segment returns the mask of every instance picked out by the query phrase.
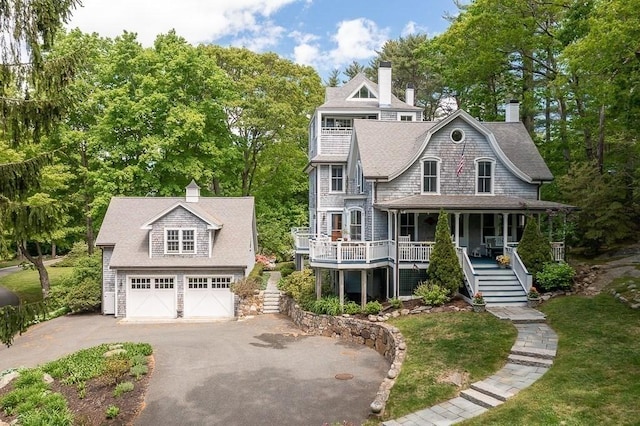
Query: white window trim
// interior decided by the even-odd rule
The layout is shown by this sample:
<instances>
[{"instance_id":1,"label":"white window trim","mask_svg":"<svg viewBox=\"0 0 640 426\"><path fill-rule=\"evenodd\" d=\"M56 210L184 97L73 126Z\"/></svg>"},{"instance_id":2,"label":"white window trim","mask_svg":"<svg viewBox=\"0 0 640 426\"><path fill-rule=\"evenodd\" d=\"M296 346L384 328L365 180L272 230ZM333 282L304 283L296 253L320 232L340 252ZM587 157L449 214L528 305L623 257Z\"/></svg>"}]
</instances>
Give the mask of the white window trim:
<instances>
[{"instance_id":1,"label":"white window trim","mask_svg":"<svg viewBox=\"0 0 640 426\"><path fill-rule=\"evenodd\" d=\"M404 120L406 121L413 122L417 121L416 113L413 113L399 112L397 116L397 120L399 121L403 121L402 118L405 117L409 117L412 119L408 120Z\"/></svg>"},{"instance_id":2,"label":"white window trim","mask_svg":"<svg viewBox=\"0 0 640 426\"><path fill-rule=\"evenodd\" d=\"M357 241L365 241L365 218L364 209L360 207L351 207L346 212L346 228L349 234L349 239L352 240L351 233L351 225L352 227L351 218L351 213L354 211L359 211L361 215L361 222L360 224L361 228L360 232L361 236L361 240Z\"/></svg>"},{"instance_id":3,"label":"white window trim","mask_svg":"<svg viewBox=\"0 0 640 426\"><path fill-rule=\"evenodd\" d=\"M168 255L179 254L197 254L197 228L165 228L164 233L164 253ZM183 231L193 231L193 244L194 246L193 251L183 251ZM178 251L168 251L168 231L178 231Z\"/></svg>"},{"instance_id":4,"label":"white window trim","mask_svg":"<svg viewBox=\"0 0 640 426\"><path fill-rule=\"evenodd\" d=\"M420 177L421 181L421 194L440 194L441 184L441 159L436 157L425 157L421 159L421 173ZM424 186L424 161L436 161L436 192L426 192Z\"/></svg>"},{"instance_id":5,"label":"white window trim","mask_svg":"<svg viewBox=\"0 0 640 426\"><path fill-rule=\"evenodd\" d=\"M476 195L494 195L495 181L496 178L495 173L495 168L496 160L492 158L484 157L474 159L475 178L474 182L475 192ZM489 162L491 165L491 185L490 192L479 192L479 187L478 183L479 177L479 162Z\"/></svg>"},{"instance_id":6,"label":"white window trim","mask_svg":"<svg viewBox=\"0 0 640 426\"><path fill-rule=\"evenodd\" d=\"M190 274L184 276L184 290L189 291L196 290L194 291L203 290L230 290L231 286L234 281L234 275L222 275L200 274L202 275L196 274ZM205 278L207 281L207 289L189 289L188 284L189 278ZM212 288L213 279L225 279L229 281L228 286L222 289L218 288Z\"/></svg>"},{"instance_id":7,"label":"white window trim","mask_svg":"<svg viewBox=\"0 0 640 426\"><path fill-rule=\"evenodd\" d=\"M363 175L362 165L360 161L358 161L356 165L356 178L357 192L360 194L364 194L365 190L364 185L365 187L364 173Z\"/></svg>"},{"instance_id":8,"label":"white window trim","mask_svg":"<svg viewBox=\"0 0 640 426\"><path fill-rule=\"evenodd\" d=\"M161 289L164 290L174 290L174 292L177 292L178 285L177 284L177 275L143 275L138 274L134 275L125 275L126 290L128 295L129 291L135 291L156 290L155 285L157 279L173 279L173 289ZM132 279L150 279L150 289L135 289L131 288L131 283Z\"/></svg>"},{"instance_id":9,"label":"white window trim","mask_svg":"<svg viewBox=\"0 0 640 426\"><path fill-rule=\"evenodd\" d=\"M345 169L344 165L332 164L333 165L329 165L329 192L332 193L345 193L346 188L345 175ZM332 172L334 167L339 168L337 167L341 168L342 172L342 179L341 177L342 183L342 189L340 190L334 190L333 187L333 174Z\"/></svg>"}]
</instances>

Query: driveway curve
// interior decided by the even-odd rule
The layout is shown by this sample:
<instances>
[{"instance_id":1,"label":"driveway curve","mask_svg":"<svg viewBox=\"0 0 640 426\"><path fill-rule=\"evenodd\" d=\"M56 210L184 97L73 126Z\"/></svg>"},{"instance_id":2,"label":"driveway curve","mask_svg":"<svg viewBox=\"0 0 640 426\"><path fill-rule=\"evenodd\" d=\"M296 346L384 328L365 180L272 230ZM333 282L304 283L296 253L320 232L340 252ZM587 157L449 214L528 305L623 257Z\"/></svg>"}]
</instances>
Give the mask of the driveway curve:
<instances>
[{"instance_id":1,"label":"driveway curve","mask_svg":"<svg viewBox=\"0 0 640 426\"><path fill-rule=\"evenodd\" d=\"M284 315L263 315L245 321L209 322L123 323L112 317L96 315L82 315L58 318L35 326L16 338L13 346L0 348L0 370L21 366L32 367L80 349L103 343L129 341L150 343L154 349L155 366L145 401L145 408L136 421L136 425L255 425L259 424L296 425L319 425L347 420L358 425L367 417L371 403L389 367L385 359L372 349L324 337L303 335ZM349 380L337 380L341 372L354 376Z\"/></svg>"}]
</instances>

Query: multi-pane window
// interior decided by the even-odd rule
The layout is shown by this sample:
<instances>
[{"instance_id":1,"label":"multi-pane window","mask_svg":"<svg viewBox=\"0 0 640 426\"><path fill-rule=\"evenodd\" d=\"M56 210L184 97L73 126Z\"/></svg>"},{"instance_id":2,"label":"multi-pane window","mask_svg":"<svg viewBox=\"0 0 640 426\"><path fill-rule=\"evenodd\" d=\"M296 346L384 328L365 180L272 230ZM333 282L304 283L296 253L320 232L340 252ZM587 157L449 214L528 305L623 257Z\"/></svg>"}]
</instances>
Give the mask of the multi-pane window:
<instances>
[{"instance_id":1,"label":"multi-pane window","mask_svg":"<svg viewBox=\"0 0 640 426\"><path fill-rule=\"evenodd\" d=\"M195 253L195 229L166 229L166 253L170 254L191 253Z\"/></svg>"},{"instance_id":2,"label":"multi-pane window","mask_svg":"<svg viewBox=\"0 0 640 426\"><path fill-rule=\"evenodd\" d=\"M412 240L415 233L415 213L400 213L400 236L409 236Z\"/></svg>"},{"instance_id":3,"label":"multi-pane window","mask_svg":"<svg viewBox=\"0 0 640 426\"><path fill-rule=\"evenodd\" d=\"M422 193L438 193L438 162L435 160L424 160L423 163L423 184Z\"/></svg>"},{"instance_id":4,"label":"multi-pane window","mask_svg":"<svg viewBox=\"0 0 640 426\"><path fill-rule=\"evenodd\" d=\"M339 165L330 165L331 177L331 192L344 192L344 175L343 166Z\"/></svg>"},{"instance_id":5,"label":"multi-pane window","mask_svg":"<svg viewBox=\"0 0 640 426\"><path fill-rule=\"evenodd\" d=\"M358 210L350 210L350 236L351 240L358 241L362 241L362 211Z\"/></svg>"},{"instance_id":6,"label":"multi-pane window","mask_svg":"<svg viewBox=\"0 0 640 426\"><path fill-rule=\"evenodd\" d=\"M414 118L413 114L400 114L399 119L400 117L400 121L413 121L414 119Z\"/></svg>"},{"instance_id":7,"label":"multi-pane window","mask_svg":"<svg viewBox=\"0 0 640 426\"><path fill-rule=\"evenodd\" d=\"M493 163L490 161L479 161L477 164L477 193L492 193L492 168Z\"/></svg>"},{"instance_id":8,"label":"multi-pane window","mask_svg":"<svg viewBox=\"0 0 640 426\"><path fill-rule=\"evenodd\" d=\"M168 277L166 278L157 278L155 279L154 288L157 289L173 289L174 287L174 278L172 277Z\"/></svg>"},{"instance_id":9,"label":"multi-pane window","mask_svg":"<svg viewBox=\"0 0 640 426\"><path fill-rule=\"evenodd\" d=\"M187 279L188 285L188 289L207 289L208 287L208 278L204 277L190 277Z\"/></svg>"},{"instance_id":10,"label":"multi-pane window","mask_svg":"<svg viewBox=\"0 0 640 426\"><path fill-rule=\"evenodd\" d=\"M367 86L362 86L353 96L353 98L368 99L373 99L377 97L371 92Z\"/></svg>"},{"instance_id":11,"label":"multi-pane window","mask_svg":"<svg viewBox=\"0 0 640 426\"><path fill-rule=\"evenodd\" d=\"M198 276L194 277L187 277L187 285L188 289L225 289L229 288L231 284L232 278L231 276L213 276L209 277L205 276Z\"/></svg>"},{"instance_id":12,"label":"multi-pane window","mask_svg":"<svg viewBox=\"0 0 640 426\"><path fill-rule=\"evenodd\" d=\"M229 288L231 284L231 277L226 276L228 277L211 277L211 288L216 289L222 289Z\"/></svg>"},{"instance_id":13,"label":"multi-pane window","mask_svg":"<svg viewBox=\"0 0 640 426\"><path fill-rule=\"evenodd\" d=\"M131 278L131 289L137 290L141 290L150 289L151 287L151 279L149 278Z\"/></svg>"}]
</instances>

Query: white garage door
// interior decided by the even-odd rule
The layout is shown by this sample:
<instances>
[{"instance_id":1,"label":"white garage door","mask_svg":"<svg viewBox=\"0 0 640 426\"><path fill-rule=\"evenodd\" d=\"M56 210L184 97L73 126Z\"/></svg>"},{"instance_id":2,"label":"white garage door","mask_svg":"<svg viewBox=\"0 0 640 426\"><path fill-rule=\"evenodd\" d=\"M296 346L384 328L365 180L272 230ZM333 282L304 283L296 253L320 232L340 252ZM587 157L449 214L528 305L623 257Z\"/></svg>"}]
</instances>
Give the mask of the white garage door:
<instances>
[{"instance_id":1,"label":"white garage door","mask_svg":"<svg viewBox=\"0 0 640 426\"><path fill-rule=\"evenodd\" d=\"M126 314L127 318L176 318L176 300L175 277L129 277L128 282L128 289Z\"/></svg>"},{"instance_id":2,"label":"white garage door","mask_svg":"<svg viewBox=\"0 0 640 426\"><path fill-rule=\"evenodd\" d=\"M234 316L234 298L230 288L232 280L232 276L191 276L185 278L184 313L185 318L226 318Z\"/></svg>"}]
</instances>

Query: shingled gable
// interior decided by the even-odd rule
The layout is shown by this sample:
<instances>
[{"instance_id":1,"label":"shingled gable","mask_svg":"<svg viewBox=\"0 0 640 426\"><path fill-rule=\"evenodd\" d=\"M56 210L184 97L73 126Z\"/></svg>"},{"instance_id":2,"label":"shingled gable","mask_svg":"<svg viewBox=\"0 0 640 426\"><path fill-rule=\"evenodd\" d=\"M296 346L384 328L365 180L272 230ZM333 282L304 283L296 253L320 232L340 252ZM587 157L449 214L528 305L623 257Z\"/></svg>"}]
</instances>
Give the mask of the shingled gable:
<instances>
[{"instance_id":1,"label":"shingled gable","mask_svg":"<svg viewBox=\"0 0 640 426\"><path fill-rule=\"evenodd\" d=\"M141 229L145 229L149 230L152 229L152 225L157 221L171 212L180 207L188 211L200 219L207 224L207 229L216 230L222 229L223 223L211 215L201 209L195 203L184 203L180 201L157 215L141 226Z\"/></svg>"},{"instance_id":2,"label":"shingled gable","mask_svg":"<svg viewBox=\"0 0 640 426\"><path fill-rule=\"evenodd\" d=\"M357 145L359 151L365 177L369 179L386 180L393 180L403 173L420 158L434 134L458 118L463 120L487 138L492 149L507 168L517 177L527 183L534 183L553 180L552 175L522 123L481 123L463 110L458 110L438 122L391 122L368 120L354 120L353 145ZM393 141L393 149L388 149L389 140Z\"/></svg>"}]
</instances>

